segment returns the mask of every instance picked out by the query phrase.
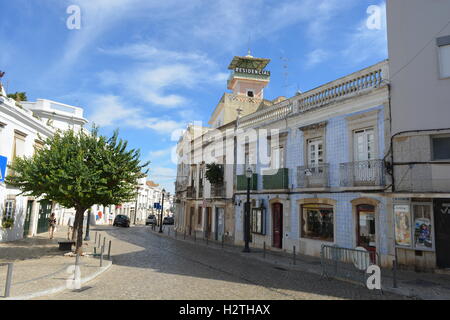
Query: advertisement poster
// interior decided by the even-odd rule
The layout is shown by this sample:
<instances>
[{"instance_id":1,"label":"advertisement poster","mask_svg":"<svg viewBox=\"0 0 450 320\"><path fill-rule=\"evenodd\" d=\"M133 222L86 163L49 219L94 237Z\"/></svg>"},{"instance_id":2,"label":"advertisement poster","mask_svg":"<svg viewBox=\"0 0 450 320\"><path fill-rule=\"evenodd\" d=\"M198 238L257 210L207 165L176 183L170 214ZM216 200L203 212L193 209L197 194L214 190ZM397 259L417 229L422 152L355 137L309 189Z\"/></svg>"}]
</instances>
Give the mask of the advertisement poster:
<instances>
[{"instance_id":1,"label":"advertisement poster","mask_svg":"<svg viewBox=\"0 0 450 320\"><path fill-rule=\"evenodd\" d=\"M431 229L431 223L430 219L426 218L417 218L419 219L415 219L415 247L418 248L431 248L432 246Z\"/></svg>"},{"instance_id":2,"label":"advertisement poster","mask_svg":"<svg viewBox=\"0 0 450 320\"><path fill-rule=\"evenodd\" d=\"M395 234L396 244L400 246L411 246L411 236L410 213L410 205L394 205L395 227Z\"/></svg>"}]
</instances>

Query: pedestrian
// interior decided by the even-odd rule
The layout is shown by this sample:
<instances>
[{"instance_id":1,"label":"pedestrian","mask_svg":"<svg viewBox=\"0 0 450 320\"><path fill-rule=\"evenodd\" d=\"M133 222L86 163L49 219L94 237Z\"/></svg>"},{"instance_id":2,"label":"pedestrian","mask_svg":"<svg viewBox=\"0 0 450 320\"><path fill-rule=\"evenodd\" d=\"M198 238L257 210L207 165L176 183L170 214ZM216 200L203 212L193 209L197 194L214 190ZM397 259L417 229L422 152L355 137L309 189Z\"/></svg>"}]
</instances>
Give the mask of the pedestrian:
<instances>
[{"instance_id":1,"label":"pedestrian","mask_svg":"<svg viewBox=\"0 0 450 320\"><path fill-rule=\"evenodd\" d=\"M113 214L111 213L110 212L108 216L109 224L110 225L114 224L113 223Z\"/></svg>"},{"instance_id":2,"label":"pedestrian","mask_svg":"<svg viewBox=\"0 0 450 320\"><path fill-rule=\"evenodd\" d=\"M55 230L56 228L56 222L55 213L51 213L51 215L49 219L48 218L49 224L49 238L52 239L53 239Z\"/></svg>"},{"instance_id":3,"label":"pedestrian","mask_svg":"<svg viewBox=\"0 0 450 320\"><path fill-rule=\"evenodd\" d=\"M70 240L71 238L72 233L73 235L74 225L74 221L75 219L73 215L71 215L68 220L68 228L67 239Z\"/></svg>"}]
</instances>

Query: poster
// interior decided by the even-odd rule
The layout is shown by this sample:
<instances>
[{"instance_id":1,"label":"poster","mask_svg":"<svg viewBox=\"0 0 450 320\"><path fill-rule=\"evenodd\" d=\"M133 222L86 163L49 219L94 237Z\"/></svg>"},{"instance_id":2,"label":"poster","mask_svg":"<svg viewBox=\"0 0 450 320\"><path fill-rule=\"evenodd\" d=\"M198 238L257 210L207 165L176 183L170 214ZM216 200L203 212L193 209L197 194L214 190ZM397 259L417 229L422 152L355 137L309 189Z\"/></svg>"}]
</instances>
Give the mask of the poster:
<instances>
[{"instance_id":1,"label":"poster","mask_svg":"<svg viewBox=\"0 0 450 320\"><path fill-rule=\"evenodd\" d=\"M419 218L415 219L415 247L418 248L431 248L432 246L431 229L431 223L430 219L426 218Z\"/></svg>"},{"instance_id":2,"label":"poster","mask_svg":"<svg viewBox=\"0 0 450 320\"><path fill-rule=\"evenodd\" d=\"M410 213L410 205L394 205L395 227L395 234L396 244L400 246L411 246L411 236Z\"/></svg>"}]
</instances>

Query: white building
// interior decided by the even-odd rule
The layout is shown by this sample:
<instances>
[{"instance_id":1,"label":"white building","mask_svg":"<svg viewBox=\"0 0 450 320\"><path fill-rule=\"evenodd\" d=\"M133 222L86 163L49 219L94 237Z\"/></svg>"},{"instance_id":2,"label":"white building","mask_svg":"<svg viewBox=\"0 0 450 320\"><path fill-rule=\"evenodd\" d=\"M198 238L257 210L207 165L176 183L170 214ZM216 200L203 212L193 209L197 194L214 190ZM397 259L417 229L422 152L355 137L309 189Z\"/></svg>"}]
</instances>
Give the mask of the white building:
<instances>
[{"instance_id":1,"label":"white building","mask_svg":"<svg viewBox=\"0 0 450 320\"><path fill-rule=\"evenodd\" d=\"M16 157L28 157L33 155L36 148L42 148L45 139L52 136L57 129L66 129L70 127L78 130L88 121L83 116L83 109L47 100L39 100L35 102L25 102L19 103L7 97L5 90L0 86L0 157L9 164ZM48 218L52 210L52 203L33 197L19 195L20 191L5 184L4 178L8 173L7 167L0 178L0 241L12 241L24 237L47 231L48 227ZM8 226L6 222L12 222L12 226Z\"/></svg>"}]
</instances>

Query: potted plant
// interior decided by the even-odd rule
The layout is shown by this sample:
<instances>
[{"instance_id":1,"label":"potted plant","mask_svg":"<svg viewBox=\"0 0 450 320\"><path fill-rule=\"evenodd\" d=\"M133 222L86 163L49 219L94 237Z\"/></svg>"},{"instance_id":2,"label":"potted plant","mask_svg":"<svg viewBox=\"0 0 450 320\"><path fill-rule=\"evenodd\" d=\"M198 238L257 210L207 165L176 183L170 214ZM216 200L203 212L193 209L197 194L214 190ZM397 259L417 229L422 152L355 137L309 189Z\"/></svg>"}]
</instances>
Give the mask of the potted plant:
<instances>
[{"instance_id":1,"label":"potted plant","mask_svg":"<svg viewBox=\"0 0 450 320\"><path fill-rule=\"evenodd\" d=\"M206 165L206 169L205 176L208 181L212 184L215 185L222 184L223 182L223 166L215 163L211 163Z\"/></svg>"},{"instance_id":2,"label":"potted plant","mask_svg":"<svg viewBox=\"0 0 450 320\"><path fill-rule=\"evenodd\" d=\"M14 219L12 218L3 218L2 225L3 228L8 229L12 228L14 225Z\"/></svg>"}]
</instances>

